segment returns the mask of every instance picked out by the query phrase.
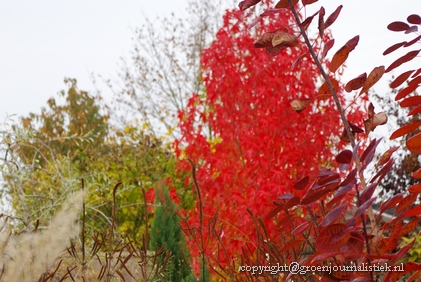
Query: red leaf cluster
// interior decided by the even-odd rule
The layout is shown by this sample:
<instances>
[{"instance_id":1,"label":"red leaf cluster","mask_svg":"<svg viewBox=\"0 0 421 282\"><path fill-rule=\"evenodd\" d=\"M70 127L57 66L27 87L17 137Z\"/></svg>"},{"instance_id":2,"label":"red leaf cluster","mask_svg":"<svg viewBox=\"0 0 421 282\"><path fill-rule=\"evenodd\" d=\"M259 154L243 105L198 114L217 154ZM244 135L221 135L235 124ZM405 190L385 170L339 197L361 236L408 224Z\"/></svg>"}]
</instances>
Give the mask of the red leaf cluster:
<instances>
[{"instance_id":1,"label":"red leaf cluster","mask_svg":"<svg viewBox=\"0 0 421 282\"><path fill-rule=\"evenodd\" d=\"M421 69L406 71L397 76L390 84L390 88L397 88L408 80L408 84L399 90L394 100L399 100L404 99L400 103L400 107L413 107L407 115L410 116L421 112L421 95L406 97L415 91L421 84ZM407 23L399 21L392 22L387 28L392 31L399 32L411 33L418 30L418 25L421 25L421 16L413 14L407 17ZM408 52L394 61L385 71L388 72L416 58L420 54L421 48ZM419 121L411 124L405 125L394 132L390 138L393 139L409 134L413 134L420 126ZM418 133L407 140L406 145L409 150L414 153L421 153L421 134ZM401 47L405 48L411 46L416 43L419 43L421 39L421 35L415 36L415 38L408 42L406 41L395 44L391 46L384 51L383 55L389 54L395 51Z\"/></svg>"},{"instance_id":2,"label":"red leaf cluster","mask_svg":"<svg viewBox=\"0 0 421 282\"><path fill-rule=\"evenodd\" d=\"M294 35L287 32L281 29L274 32L268 32L261 35L254 44L254 48L266 48L266 53L271 56L276 56L283 50L289 47L295 47L298 43L298 38Z\"/></svg>"}]
</instances>

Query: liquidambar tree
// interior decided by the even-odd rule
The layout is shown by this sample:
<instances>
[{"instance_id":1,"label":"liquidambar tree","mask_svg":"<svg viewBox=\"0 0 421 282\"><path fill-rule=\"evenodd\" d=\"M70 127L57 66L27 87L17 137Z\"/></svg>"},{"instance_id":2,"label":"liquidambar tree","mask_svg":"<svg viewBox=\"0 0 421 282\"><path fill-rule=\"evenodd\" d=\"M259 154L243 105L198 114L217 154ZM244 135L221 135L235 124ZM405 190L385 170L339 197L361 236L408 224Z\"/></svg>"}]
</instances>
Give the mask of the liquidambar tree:
<instances>
[{"instance_id":1,"label":"liquidambar tree","mask_svg":"<svg viewBox=\"0 0 421 282\"><path fill-rule=\"evenodd\" d=\"M232 10L225 12L222 28L217 32L216 39L210 47L205 50L202 57L203 78L206 92L194 94L188 102L187 110L179 113L182 136L174 144L177 155L183 160L179 164L182 169L191 169L187 158L196 168L197 183L200 187L202 200L192 214L188 226L189 232L201 228L203 241L197 249L193 243L193 258L199 251L209 259L224 263L239 255L246 241L251 242L255 235L252 219L247 212L248 207L254 214L265 215L272 209L273 196L293 192L294 183L305 175L315 176L320 170L320 166L329 167L334 151L339 149L344 143L339 140L342 129L327 86L320 88L319 71L311 62L308 51L302 45L298 46L298 38L286 33L288 28L277 29L290 26L293 18L291 12L287 10L269 16L269 21L255 29L257 37L266 34L256 41L247 28L253 17L253 13ZM213 237L203 228L218 211L221 216L222 230L216 236L225 249L220 251L208 239ZM361 120L359 111L351 104L346 113L349 121ZM317 40L328 41L330 36L325 35ZM269 232L276 230L276 224L268 227ZM341 94L341 102L346 104L345 97ZM203 223L198 215L202 209ZM341 86L336 83L337 90L341 92ZM284 43L271 45L277 41ZM332 81L338 81L332 76Z\"/></svg>"}]
</instances>

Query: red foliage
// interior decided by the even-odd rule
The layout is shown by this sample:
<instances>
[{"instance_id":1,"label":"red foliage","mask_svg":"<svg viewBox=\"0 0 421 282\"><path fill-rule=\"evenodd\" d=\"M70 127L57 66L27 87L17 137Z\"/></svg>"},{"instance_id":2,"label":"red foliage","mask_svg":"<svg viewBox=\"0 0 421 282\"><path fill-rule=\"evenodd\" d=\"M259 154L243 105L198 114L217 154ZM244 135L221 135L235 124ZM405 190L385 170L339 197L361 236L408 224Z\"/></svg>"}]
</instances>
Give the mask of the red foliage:
<instances>
[{"instance_id":1,"label":"red foliage","mask_svg":"<svg viewBox=\"0 0 421 282\"><path fill-rule=\"evenodd\" d=\"M287 125L279 121L270 125L267 121L273 121L266 113L275 109L274 113L286 112L277 108L285 100L285 95L269 101L261 111L253 106L251 112L243 110L248 105L256 105L255 96L247 96L249 90L254 95L261 80L272 89L286 89L296 97L290 104L297 113L307 110L307 117L317 116L316 107L307 107L315 101L327 101L319 110L320 116L313 124L312 130L321 124L316 123L330 112L329 95L333 95L338 105L345 101L335 93L340 84L327 74L316 53L323 42L317 42L324 34L324 7L320 8L319 12L302 21L292 5L292 12L310 53L326 81L319 89L317 98L298 94L303 92L293 87L283 64L288 63L288 57L276 47L279 42L292 58L294 67L299 62L303 61L301 70L295 73L298 77L295 86L306 87L313 83L304 79L303 72L317 74L307 60L303 60L308 52L291 48L298 44L291 32L285 27L288 16L284 14L284 21L270 20L275 25L259 36L255 47L265 47L268 55L279 55L282 85L261 76L277 60L262 63L261 57L250 50L244 51L237 31L229 33L231 25L224 25L235 44L230 44L227 52L222 53L222 42L217 42L210 48L213 60L204 61L206 71L205 82L208 90L216 99L196 99L188 120L197 115L222 141L216 145L205 140L211 140L212 132L205 139L192 123L186 127L188 134L206 143L211 152L194 150L194 141L187 144L191 150L188 155L201 163L199 182L202 187L206 187L206 197L202 197L205 206L200 206L200 213L206 215L214 206L206 207L206 201L210 201L210 205L220 206L228 193L230 202L228 207L222 205L223 216L229 226L223 240L219 239L218 246L229 246L223 250L231 256L234 252L232 240L248 234L247 220L241 212L242 203L248 201L249 213L256 231L255 237L250 234L247 238L256 245L241 248L241 262L248 265L287 264L294 262L309 265L377 265L385 263L393 267L413 247L414 241L398 249L400 238L413 231L420 221L421 208L413 204L421 192L420 183L408 188L409 195L400 194L382 204L378 215L368 211L375 201L374 192L393 165L392 153L398 148L390 148L375 165L378 171L367 183L363 172L372 161L380 141L375 139L364 149L355 139L355 134L364 132L359 126L347 121L342 106L338 106L341 118L347 126L339 138L351 142L352 150L344 150L336 157L341 173L331 170L325 170L314 176L316 170L305 171L316 163L315 159L329 156L329 152L313 151L297 142L306 138L295 132L294 139L280 140L263 134L264 145L250 138L254 133L264 131L260 118L279 132L292 124L301 130L295 119L291 118ZM421 264L405 263L405 271L382 273L375 270L365 271L341 271L333 273L301 273L278 274L285 281L295 276L301 281L308 281L313 276L316 280L331 281L347 280L358 281L374 281L379 274L386 281L395 281L404 275L412 282L421 271ZM385 66L378 66L368 76L364 74L350 81L346 86L347 92L361 88L359 96L367 92L385 73ZM333 74L345 61L358 42L357 36L335 53L329 67ZM376 113L370 102L364 122L366 134L387 121L387 116L382 112ZM304 152L308 151L314 158L303 166L295 164L296 171L283 162L290 153L302 163L312 158L294 152L295 147ZM396 100L402 99L421 84L421 77L417 70L407 87L397 95ZM211 261L221 262L221 258L214 255L220 250L202 243L199 247L201 254ZM319 37L312 44L306 32L313 18L318 13ZM260 216L268 204L263 196L269 195L272 191L281 194L273 203L274 207L266 214L265 223ZM389 25L390 30L411 33L417 30L417 26L410 26L400 21ZM421 133L407 140L407 146L412 152L421 153ZM402 101L401 106L409 107L416 106L411 113L419 112L420 96L412 96ZM388 67L387 71L415 58L415 50L401 57ZM244 274L248 281L272 281L270 274ZM279 163L286 166L281 180L267 174ZM254 73L247 62L248 53L259 60L253 63L261 68L254 80ZM308 141L315 143L324 136L307 129ZM394 216L383 224L382 212L395 207ZM384 53L390 53L402 46L407 47L418 41L418 37L407 43L392 46ZM395 135L400 136L415 131L416 125L402 128ZM412 15L407 19L409 23L421 24L420 16ZM404 74L391 85L398 86L412 74ZM294 176L300 177L299 171L311 175L303 177L294 184L289 183ZM286 8L297 1L282 1L275 6ZM229 75L233 67L241 77L239 81ZM250 130L245 140L241 135L243 127ZM227 171L226 182L217 182L223 173ZM257 128L249 128L241 122L247 120ZM249 153L258 148L254 155L243 155L243 147ZM237 17L231 24L235 26L241 20ZM349 203L349 197L355 198L355 203ZM246 198L240 199L241 193L247 193ZM240 56L236 56L234 50L240 50ZM421 177L417 170L413 177ZM233 56L237 63L231 66ZM234 275L225 271L234 281ZM405 273L414 272L410 278ZM279 39L274 40L276 34L280 34ZM210 226L213 231L216 220ZM284 152L285 145L291 149ZM237 144L239 154L234 151ZM214 232L219 238L222 233ZM227 126L227 119L233 127ZM227 140L226 147L220 147ZM227 59L226 53L233 55ZM332 128L332 136L337 136ZM310 3L303 0L303 5ZM248 84L251 79L255 84Z\"/></svg>"},{"instance_id":2,"label":"red foliage","mask_svg":"<svg viewBox=\"0 0 421 282\"><path fill-rule=\"evenodd\" d=\"M247 30L250 14L239 11L227 11L224 17L224 25L217 34L214 42L203 54L202 59L204 83L206 87L206 94L196 94L191 97L186 111L179 114L182 137L173 144L179 157L191 159L197 166L196 174L203 202L204 226L218 210L223 220L223 230L221 240L229 257L238 257L246 242L256 241L253 220L247 212L248 207L253 214L265 216L274 208L272 202L277 196L289 193L300 198L306 193L306 189L294 189L294 184L304 176L314 177L320 170L318 166L328 166L333 157L332 150L337 148L342 127L332 99L317 98L319 71L307 56L302 59L299 67L292 71L291 67L296 58L308 51L303 44L290 44L276 57L270 57L262 49L254 48L255 41ZM273 34L290 34L294 38L289 26L292 16L290 10L284 10L275 15L271 15L267 25L258 27L256 38L265 39L264 34L272 34L263 47L269 48L271 43L275 46ZM298 115L289 104L295 99L310 99L315 100ZM204 245L206 256L222 263L227 261L216 257L220 252L209 242ZM190 226L199 228L199 206L191 213ZM275 230L282 225L278 224L265 224L275 240ZM200 246L192 242L192 256L197 258ZM179 167L190 171L190 163L181 161ZM296 226L305 219L296 218ZM357 111L356 116L361 120L361 113ZM345 98L341 96L341 103L345 104ZM348 111L354 111L355 107L349 107ZM208 238L207 230L202 230ZM328 186L322 190L330 191ZM330 39L324 36L324 42Z\"/></svg>"}]
</instances>

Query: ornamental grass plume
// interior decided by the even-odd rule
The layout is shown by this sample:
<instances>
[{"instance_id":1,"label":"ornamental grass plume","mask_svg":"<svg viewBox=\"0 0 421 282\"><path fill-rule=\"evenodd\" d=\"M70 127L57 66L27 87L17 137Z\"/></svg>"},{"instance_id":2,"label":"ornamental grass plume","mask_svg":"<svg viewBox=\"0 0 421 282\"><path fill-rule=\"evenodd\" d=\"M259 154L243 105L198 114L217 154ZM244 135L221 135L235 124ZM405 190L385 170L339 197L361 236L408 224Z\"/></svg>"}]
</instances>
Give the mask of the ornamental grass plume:
<instances>
[{"instance_id":1,"label":"ornamental grass plume","mask_svg":"<svg viewBox=\"0 0 421 282\"><path fill-rule=\"evenodd\" d=\"M4 230L0 232L0 281L11 281L30 282L37 281L43 273L45 273L55 262L61 253L68 247L70 239L75 237L80 233L80 228L77 223L79 211L82 205L84 193L82 191L75 194L67 200L61 209L51 221L47 229L42 231L37 231L12 235L7 234Z\"/></svg>"}]
</instances>

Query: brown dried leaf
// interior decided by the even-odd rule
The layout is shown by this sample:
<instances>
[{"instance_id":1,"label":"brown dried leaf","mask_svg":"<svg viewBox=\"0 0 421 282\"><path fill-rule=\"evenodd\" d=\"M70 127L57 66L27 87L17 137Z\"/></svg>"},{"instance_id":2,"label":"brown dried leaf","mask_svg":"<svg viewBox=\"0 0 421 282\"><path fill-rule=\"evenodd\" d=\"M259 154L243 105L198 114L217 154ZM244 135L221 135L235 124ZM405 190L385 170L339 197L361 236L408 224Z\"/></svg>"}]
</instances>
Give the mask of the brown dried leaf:
<instances>
[{"instance_id":1,"label":"brown dried leaf","mask_svg":"<svg viewBox=\"0 0 421 282\"><path fill-rule=\"evenodd\" d=\"M264 48L268 46L272 43L272 39L273 39L275 33L273 32L269 32L262 34L254 43L254 47L257 48Z\"/></svg>"},{"instance_id":2,"label":"brown dried leaf","mask_svg":"<svg viewBox=\"0 0 421 282\"><path fill-rule=\"evenodd\" d=\"M329 66L329 70L333 73L345 62L348 57L351 50L347 46L343 46L335 53Z\"/></svg>"},{"instance_id":3,"label":"brown dried leaf","mask_svg":"<svg viewBox=\"0 0 421 282\"><path fill-rule=\"evenodd\" d=\"M351 80L346 84L345 89L348 92L352 92L350 91L356 90L364 86L366 79L367 81L367 75L365 72L357 77Z\"/></svg>"},{"instance_id":4,"label":"brown dried leaf","mask_svg":"<svg viewBox=\"0 0 421 282\"><path fill-rule=\"evenodd\" d=\"M385 67L384 66L381 66L374 68L368 76L368 77L364 84L363 88L360 92L359 95L361 95L369 90L374 84L378 82L383 75L385 71Z\"/></svg>"},{"instance_id":5,"label":"brown dried leaf","mask_svg":"<svg viewBox=\"0 0 421 282\"><path fill-rule=\"evenodd\" d=\"M347 59L350 52L355 48L358 43L359 39L359 36L356 36L350 40L341 48L335 53L329 66L329 70L334 73L346 60Z\"/></svg>"},{"instance_id":6,"label":"brown dried leaf","mask_svg":"<svg viewBox=\"0 0 421 282\"><path fill-rule=\"evenodd\" d=\"M293 110L297 112L298 113L302 112L313 100L314 99L295 99L289 104L292 106Z\"/></svg>"},{"instance_id":7,"label":"brown dried leaf","mask_svg":"<svg viewBox=\"0 0 421 282\"><path fill-rule=\"evenodd\" d=\"M388 118L385 112L379 112L374 115L373 122L374 126L377 127L377 126L386 124L388 120ZM374 131L374 128L373 129Z\"/></svg>"},{"instance_id":8,"label":"brown dried leaf","mask_svg":"<svg viewBox=\"0 0 421 282\"><path fill-rule=\"evenodd\" d=\"M272 38L272 46L275 47L279 45L281 45L285 47L293 47L297 45L298 43L298 39L295 35L287 33L280 31L279 31L275 33Z\"/></svg>"},{"instance_id":9,"label":"brown dried leaf","mask_svg":"<svg viewBox=\"0 0 421 282\"><path fill-rule=\"evenodd\" d=\"M365 130L367 134L372 131L374 131L377 126L386 124L388 119L386 114L385 112L381 112L376 114L371 118L364 120Z\"/></svg>"}]
</instances>

